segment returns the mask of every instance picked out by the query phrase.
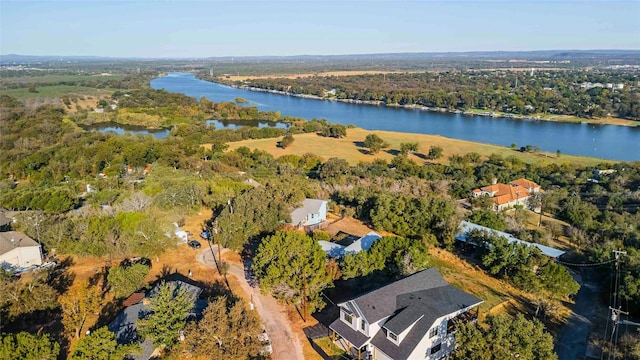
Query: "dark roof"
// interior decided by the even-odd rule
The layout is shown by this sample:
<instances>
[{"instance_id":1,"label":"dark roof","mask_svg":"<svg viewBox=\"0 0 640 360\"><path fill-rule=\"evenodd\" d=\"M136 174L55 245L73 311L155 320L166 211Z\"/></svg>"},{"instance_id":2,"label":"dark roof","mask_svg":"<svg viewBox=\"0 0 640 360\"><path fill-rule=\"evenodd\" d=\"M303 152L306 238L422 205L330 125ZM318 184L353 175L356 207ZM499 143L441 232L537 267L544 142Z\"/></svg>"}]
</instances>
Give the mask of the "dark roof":
<instances>
[{"instance_id":1,"label":"dark roof","mask_svg":"<svg viewBox=\"0 0 640 360\"><path fill-rule=\"evenodd\" d=\"M137 302L130 306L125 307L108 326L108 329L116 334L116 339L119 344L127 344L138 343L142 348L142 352L132 357L135 359L149 359L155 347L149 339L142 339L137 335L136 324L137 320L144 317L149 311L145 304L146 301L140 301L142 298L137 300ZM194 300L194 307L190 310L189 317L201 318L204 311L208 304L206 300L196 298L202 290L199 288L181 281L168 281L176 283L176 288L182 288L192 295ZM138 298L140 293L133 293L124 303L134 301ZM150 291L143 298L148 298L157 291L159 284Z\"/></svg>"},{"instance_id":2,"label":"dark roof","mask_svg":"<svg viewBox=\"0 0 640 360\"><path fill-rule=\"evenodd\" d=\"M397 309L396 302L396 296L403 294L411 293L422 290L448 285L446 282L435 268L432 268L422 271L373 291L352 300L358 305L369 324L378 321L395 313Z\"/></svg>"},{"instance_id":3,"label":"dark roof","mask_svg":"<svg viewBox=\"0 0 640 360\"><path fill-rule=\"evenodd\" d=\"M396 334L400 334L415 323L411 330L403 340L399 346L388 340L385 333L381 331L372 339L371 343L394 359L406 359L433 325L436 319L482 302L482 300L450 285L446 285L436 288L418 291L414 293L398 295L396 299L398 310L383 326Z\"/></svg>"},{"instance_id":4,"label":"dark roof","mask_svg":"<svg viewBox=\"0 0 640 360\"><path fill-rule=\"evenodd\" d=\"M339 318L328 327L335 331L348 341L355 347L359 348L367 342L370 339L362 333L358 331L353 330Z\"/></svg>"},{"instance_id":5,"label":"dark roof","mask_svg":"<svg viewBox=\"0 0 640 360\"><path fill-rule=\"evenodd\" d=\"M396 360L405 359L410 355L438 318L481 303L482 300L450 285L446 282L434 267L417 273L361 296L353 299L369 324L374 323L384 318L389 317L383 326L398 335L413 325L413 326L399 346L387 339L385 330L381 330L371 339L371 343L387 355ZM363 334L351 329L339 319L329 326L354 345L365 343L367 339Z\"/></svg>"}]
</instances>

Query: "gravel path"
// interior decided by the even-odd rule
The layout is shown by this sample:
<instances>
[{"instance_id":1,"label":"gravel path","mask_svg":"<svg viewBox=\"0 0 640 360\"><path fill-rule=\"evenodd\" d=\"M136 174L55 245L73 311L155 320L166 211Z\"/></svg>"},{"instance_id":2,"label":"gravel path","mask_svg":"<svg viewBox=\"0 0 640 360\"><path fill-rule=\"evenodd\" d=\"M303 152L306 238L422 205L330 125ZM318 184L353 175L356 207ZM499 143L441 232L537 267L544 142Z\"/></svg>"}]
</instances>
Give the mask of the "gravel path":
<instances>
[{"instance_id":1,"label":"gravel path","mask_svg":"<svg viewBox=\"0 0 640 360\"><path fill-rule=\"evenodd\" d=\"M251 272L247 271L240 265L230 263L229 273L237 279L245 293L250 295L253 300L255 310L257 310L264 326L271 341L273 349L272 359L277 360L304 360L302 347L289 322L285 308L276 301L273 297L262 295L258 286L251 278ZM213 246L212 250L208 249L204 250L197 256L197 260L204 265L215 269L216 267L212 252L217 250L216 246Z\"/></svg>"}]
</instances>

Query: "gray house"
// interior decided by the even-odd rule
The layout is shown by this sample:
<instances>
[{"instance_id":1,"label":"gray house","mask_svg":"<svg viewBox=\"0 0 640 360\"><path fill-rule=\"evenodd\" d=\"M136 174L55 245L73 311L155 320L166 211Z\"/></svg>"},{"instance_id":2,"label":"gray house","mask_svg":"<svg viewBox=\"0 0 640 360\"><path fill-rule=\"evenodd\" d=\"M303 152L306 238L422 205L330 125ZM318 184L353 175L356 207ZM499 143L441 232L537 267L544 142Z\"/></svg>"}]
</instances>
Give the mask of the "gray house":
<instances>
[{"instance_id":1,"label":"gray house","mask_svg":"<svg viewBox=\"0 0 640 360\"><path fill-rule=\"evenodd\" d=\"M341 316L330 325L332 339L357 359L394 360L441 359L453 352L455 345L454 329L457 324L477 321L478 306L484 301L448 284L434 267L420 272L348 301L338 304Z\"/></svg>"},{"instance_id":2,"label":"gray house","mask_svg":"<svg viewBox=\"0 0 640 360\"><path fill-rule=\"evenodd\" d=\"M290 215L292 224L297 227L316 226L326 222L327 216L327 201L319 199L305 199L302 204L302 206L293 210Z\"/></svg>"},{"instance_id":3,"label":"gray house","mask_svg":"<svg viewBox=\"0 0 640 360\"><path fill-rule=\"evenodd\" d=\"M140 345L142 351L131 358L138 360L146 360L151 358L154 352L155 347L152 341L148 339L144 339L139 336L136 329L137 320L145 317L150 311L147 306L149 299L158 289L158 284L154 288L145 295L141 293L133 293L124 303L125 307L108 326L108 329L116 334L116 341L120 344L131 344L136 343ZM202 289L198 287L179 280L168 280L167 283L174 283L176 286L176 290L183 289L190 294L194 302L194 306L189 313L189 317L200 318L207 305L207 301L199 298Z\"/></svg>"}]
</instances>

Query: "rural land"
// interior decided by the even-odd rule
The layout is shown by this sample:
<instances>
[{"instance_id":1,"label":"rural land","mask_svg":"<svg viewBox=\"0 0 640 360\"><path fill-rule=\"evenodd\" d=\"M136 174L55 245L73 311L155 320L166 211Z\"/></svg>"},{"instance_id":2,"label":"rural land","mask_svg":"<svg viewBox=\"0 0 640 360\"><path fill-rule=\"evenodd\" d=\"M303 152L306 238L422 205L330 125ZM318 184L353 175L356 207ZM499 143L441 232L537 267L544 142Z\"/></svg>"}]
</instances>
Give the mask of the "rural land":
<instances>
[{"instance_id":1,"label":"rural land","mask_svg":"<svg viewBox=\"0 0 640 360\"><path fill-rule=\"evenodd\" d=\"M251 98L264 92L279 99L306 100L329 106L342 102L362 107L421 109L430 114L479 116L510 125L573 122L632 131L640 125L640 51L543 51L519 52L280 57L252 57L189 59L73 58L1 55L0 63L0 358L7 359L416 359L640 359L640 149L622 149L633 161L592 157L539 146L534 135L527 144L504 138L499 145L424 133L383 130L323 119L293 116ZM216 91L235 94L225 102Z\"/></svg>"}]
</instances>

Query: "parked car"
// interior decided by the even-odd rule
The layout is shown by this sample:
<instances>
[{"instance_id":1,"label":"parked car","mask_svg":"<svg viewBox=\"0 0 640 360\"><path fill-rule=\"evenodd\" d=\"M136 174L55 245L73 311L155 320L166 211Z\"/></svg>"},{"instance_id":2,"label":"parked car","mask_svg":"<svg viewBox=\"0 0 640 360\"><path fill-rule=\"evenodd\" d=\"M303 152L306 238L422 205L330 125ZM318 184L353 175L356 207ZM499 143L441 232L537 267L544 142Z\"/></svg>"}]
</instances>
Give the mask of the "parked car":
<instances>
[{"instance_id":1,"label":"parked car","mask_svg":"<svg viewBox=\"0 0 640 360\"><path fill-rule=\"evenodd\" d=\"M200 249L201 247L201 243L195 240L192 240L188 242L188 246L192 248L193 249Z\"/></svg>"},{"instance_id":2,"label":"parked car","mask_svg":"<svg viewBox=\"0 0 640 360\"><path fill-rule=\"evenodd\" d=\"M150 259L145 257L133 257L131 258L127 258L123 260L120 264L120 266L125 267L131 266L137 264L141 264L145 266L150 267L152 266L152 263Z\"/></svg>"},{"instance_id":3,"label":"parked car","mask_svg":"<svg viewBox=\"0 0 640 360\"><path fill-rule=\"evenodd\" d=\"M209 231L203 231L200 235L200 237L204 240L205 240L209 241L211 237L211 235Z\"/></svg>"}]
</instances>

